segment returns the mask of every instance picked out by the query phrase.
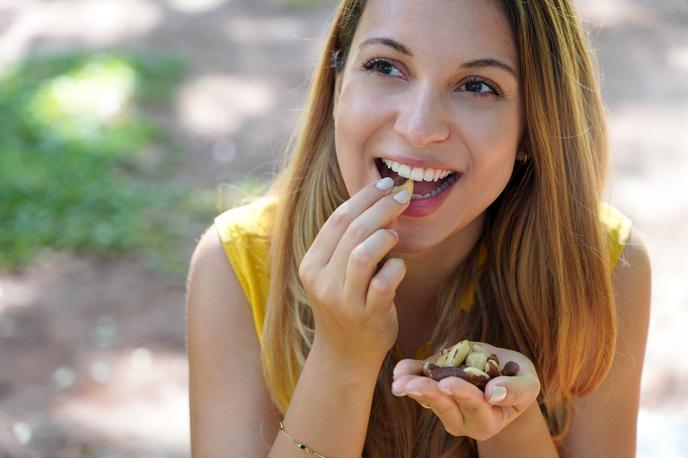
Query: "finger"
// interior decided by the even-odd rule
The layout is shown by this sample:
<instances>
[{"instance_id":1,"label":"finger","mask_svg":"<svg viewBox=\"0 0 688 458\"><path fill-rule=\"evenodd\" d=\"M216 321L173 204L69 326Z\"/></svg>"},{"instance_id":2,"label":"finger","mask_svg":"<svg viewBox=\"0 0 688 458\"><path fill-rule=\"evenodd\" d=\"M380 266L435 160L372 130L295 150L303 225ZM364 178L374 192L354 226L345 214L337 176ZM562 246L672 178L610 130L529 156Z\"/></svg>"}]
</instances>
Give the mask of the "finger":
<instances>
[{"instance_id":1,"label":"finger","mask_svg":"<svg viewBox=\"0 0 688 458\"><path fill-rule=\"evenodd\" d=\"M410 201L406 201L402 203L398 202L393 195L386 195L367 208L350 223L341 237L329 261L329 265L337 271L345 272L350 256L355 247L371 236L374 232L388 225L406 209Z\"/></svg>"},{"instance_id":2,"label":"finger","mask_svg":"<svg viewBox=\"0 0 688 458\"><path fill-rule=\"evenodd\" d=\"M400 360L395 366L393 370L393 380L396 380L399 376L404 375L422 375L422 368L426 362L433 362L437 360L440 355L432 355L424 360L406 359Z\"/></svg>"},{"instance_id":3,"label":"finger","mask_svg":"<svg viewBox=\"0 0 688 458\"><path fill-rule=\"evenodd\" d=\"M370 282L365 299L366 309L372 313L376 311L382 311L393 306L393 302L397 287L403 279L406 273L406 266L403 260L397 258L393 258L388 260Z\"/></svg>"},{"instance_id":4,"label":"finger","mask_svg":"<svg viewBox=\"0 0 688 458\"><path fill-rule=\"evenodd\" d=\"M398 235L390 230L384 229L379 229L354 248L349 257L344 282L344 290L346 293L346 302L353 304L361 304L365 303L368 288L377 265L398 241ZM334 266L328 266L329 269Z\"/></svg>"},{"instance_id":5,"label":"finger","mask_svg":"<svg viewBox=\"0 0 688 458\"><path fill-rule=\"evenodd\" d=\"M411 397L420 398L421 396L428 399L435 399L439 397L445 397L452 400L456 405L460 407L461 413L465 412L473 414L481 411L488 412L490 408L489 404L484 401L483 394L478 388L466 381L456 377L449 377L437 382L427 377L410 375L402 375L392 383L392 390L395 395L400 396L406 395Z\"/></svg>"},{"instance_id":6,"label":"finger","mask_svg":"<svg viewBox=\"0 0 688 458\"><path fill-rule=\"evenodd\" d=\"M310 264L316 268L320 268L328 264L338 244L349 225L367 209L381 198L391 193L393 181L388 177L374 183L370 183L357 193L338 207L327 219L316 236L306 256Z\"/></svg>"},{"instance_id":7,"label":"finger","mask_svg":"<svg viewBox=\"0 0 688 458\"><path fill-rule=\"evenodd\" d=\"M423 391L414 391L408 395L415 400L425 408L431 409L444 425L446 431L451 434L456 436L461 435L465 428L465 419L456 402L450 397L444 395L435 389L427 389Z\"/></svg>"},{"instance_id":8,"label":"finger","mask_svg":"<svg viewBox=\"0 0 688 458\"><path fill-rule=\"evenodd\" d=\"M474 411L478 411L489 407L485 401L483 392L473 384L457 377L448 377L438 382L438 390L448 396L451 396L462 408Z\"/></svg>"},{"instance_id":9,"label":"finger","mask_svg":"<svg viewBox=\"0 0 688 458\"><path fill-rule=\"evenodd\" d=\"M502 418L503 413L501 408L494 407L485 401L483 392L473 384L457 377L448 377L437 382L424 376L406 381L404 388L410 396L433 400L443 397L451 401L457 409L460 421L459 425L461 433L465 433L467 427L476 426L465 422L480 419L484 423L494 418L495 410L499 414L497 418ZM447 408L445 403L432 402L433 410L442 419L445 426L450 425L454 418ZM448 429L449 433L454 433Z\"/></svg>"},{"instance_id":10,"label":"finger","mask_svg":"<svg viewBox=\"0 0 688 458\"><path fill-rule=\"evenodd\" d=\"M424 376L408 374L402 374L393 380L392 387L392 391L395 395L399 396L403 396L408 394L407 386L409 382L420 378ZM418 384L410 391L418 390Z\"/></svg>"},{"instance_id":11,"label":"finger","mask_svg":"<svg viewBox=\"0 0 688 458\"><path fill-rule=\"evenodd\" d=\"M491 404L504 407L507 406L513 406L517 408L528 406L532 401L536 399L540 391L540 385L537 377L527 373L523 375L509 377L505 376L497 377L489 381L485 388L484 398Z\"/></svg>"},{"instance_id":12,"label":"finger","mask_svg":"<svg viewBox=\"0 0 688 458\"><path fill-rule=\"evenodd\" d=\"M421 375L424 362L419 360L409 359L403 359L398 362L395 366L393 370L393 380L395 380L399 377L403 375Z\"/></svg>"}]
</instances>

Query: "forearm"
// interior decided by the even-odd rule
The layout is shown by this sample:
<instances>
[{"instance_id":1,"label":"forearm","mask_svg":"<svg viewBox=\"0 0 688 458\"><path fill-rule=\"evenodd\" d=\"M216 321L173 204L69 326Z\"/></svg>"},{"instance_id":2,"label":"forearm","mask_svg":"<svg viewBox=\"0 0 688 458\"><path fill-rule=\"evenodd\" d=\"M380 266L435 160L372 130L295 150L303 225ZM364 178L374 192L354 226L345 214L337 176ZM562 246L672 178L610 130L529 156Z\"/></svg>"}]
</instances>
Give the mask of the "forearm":
<instances>
[{"instance_id":1,"label":"forearm","mask_svg":"<svg viewBox=\"0 0 688 458\"><path fill-rule=\"evenodd\" d=\"M365 440L376 380L381 365L370 364L364 367L348 368L337 365L329 355L314 346L305 363L283 423L288 433L297 441L303 443L327 458L357 458L361 456ZM308 456L283 434L279 431L268 457L291 458L304 458Z\"/></svg>"},{"instance_id":2,"label":"forearm","mask_svg":"<svg viewBox=\"0 0 688 458\"><path fill-rule=\"evenodd\" d=\"M500 457L507 456L514 458L535 456L545 458L559 456L551 438L547 424L536 402L535 402L515 420L493 437L487 440L477 442L479 455L482 458Z\"/></svg>"}]
</instances>

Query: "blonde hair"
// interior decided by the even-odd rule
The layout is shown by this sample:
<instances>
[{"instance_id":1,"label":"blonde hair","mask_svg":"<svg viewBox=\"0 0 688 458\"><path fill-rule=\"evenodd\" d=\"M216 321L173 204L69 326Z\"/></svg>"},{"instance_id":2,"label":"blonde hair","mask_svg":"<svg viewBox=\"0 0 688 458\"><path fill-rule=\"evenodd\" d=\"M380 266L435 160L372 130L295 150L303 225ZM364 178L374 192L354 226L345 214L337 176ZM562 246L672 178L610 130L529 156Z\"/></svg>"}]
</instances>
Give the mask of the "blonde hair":
<instances>
[{"instance_id":1,"label":"blonde hair","mask_svg":"<svg viewBox=\"0 0 688 458\"><path fill-rule=\"evenodd\" d=\"M436 305L440 316L430 342L432 352L466 337L521 351L535 363L541 382L540 406L547 419L556 444L567 434L573 397L587 394L601 383L611 364L616 337L615 312L604 231L597 214L608 161L605 121L595 69L583 31L569 0L518 2L503 0L501 5L511 25L518 52L526 126L522 146L530 158L526 165L517 165L505 190L489 208L481 241L442 290ZM365 0L344 0L339 4L315 72L301 123L290 143L286 164L266 194L279 196L270 250L271 284L263 331L262 360L266 382L275 405L285 414L314 337L313 317L297 273L301 261L328 216L348 197L334 151L332 108L336 72L342 71L359 20L365 7ZM477 456L474 440L449 435L432 412L421 408L414 401L391 395L391 372L396 362L391 351L384 360L377 382L364 452L367 457L426 457ZM457 307L461 294L469 287L475 288L475 301L469 310ZM486 251L485 264L479 267L479 246Z\"/></svg>"}]
</instances>

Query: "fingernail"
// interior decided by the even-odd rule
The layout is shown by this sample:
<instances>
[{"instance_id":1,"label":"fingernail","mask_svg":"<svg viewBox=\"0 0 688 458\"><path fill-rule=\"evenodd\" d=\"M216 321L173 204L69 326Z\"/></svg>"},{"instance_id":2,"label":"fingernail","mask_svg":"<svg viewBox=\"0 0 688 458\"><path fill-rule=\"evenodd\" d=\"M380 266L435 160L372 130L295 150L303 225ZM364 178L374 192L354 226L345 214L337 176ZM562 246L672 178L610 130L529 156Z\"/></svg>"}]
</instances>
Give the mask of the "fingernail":
<instances>
[{"instance_id":1,"label":"fingernail","mask_svg":"<svg viewBox=\"0 0 688 458\"><path fill-rule=\"evenodd\" d=\"M408 190L404 189L393 196L394 200L400 204L404 204L408 202L411 198L411 194Z\"/></svg>"},{"instance_id":2,"label":"fingernail","mask_svg":"<svg viewBox=\"0 0 688 458\"><path fill-rule=\"evenodd\" d=\"M492 388L492 393L488 400L488 402L493 403L501 401L506 398L507 391L505 387L501 386L496 386Z\"/></svg>"},{"instance_id":3,"label":"fingernail","mask_svg":"<svg viewBox=\"0 0 688 458\"><path fill-rule=\"evenodd\" d=\"M392 189L394 183L391 177L385 177L380 180L376 183L376 187L381 190L386 191Z\"/></svg>"},{"instance_id":4,"label":"fingernail","mask_svg":"<svg viewBox=\"0 0 688 458\"><path fill-rule=\"evenodd\" d=\"M440 391L444 393L445 394L449 395L453 395L453 392L449 389L443 386L439 386Z\"/></svg>"},{"instance_id":5,"label":"fingernail","mask_svg":"<svg viewBox=\"0 0 688 458\"><path fill-rule=\"evenodd\" d=\"M395 237L396 239L397 237L398 240L399 236L397 231L393 229L387 228L388 231L392 233Z\"/></svg>"},{"instance_id":6,"label":"fingernail","mask_svg":"<svg viewBox=\"0 0 688 458\"><path fill-rule=\"evenodd\" d=\"M407 393L417 397L423 398L424 396L423 394L417 391L415 391Z\"/></svg>"}]
</instances>

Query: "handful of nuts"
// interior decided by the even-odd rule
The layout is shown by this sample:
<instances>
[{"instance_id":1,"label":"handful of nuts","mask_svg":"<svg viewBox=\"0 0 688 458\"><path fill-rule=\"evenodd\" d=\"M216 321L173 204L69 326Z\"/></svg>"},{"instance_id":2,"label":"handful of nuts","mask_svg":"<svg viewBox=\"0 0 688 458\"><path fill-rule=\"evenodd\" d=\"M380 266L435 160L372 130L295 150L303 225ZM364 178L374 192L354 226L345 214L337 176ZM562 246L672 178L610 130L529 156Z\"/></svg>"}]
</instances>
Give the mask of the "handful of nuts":
<instances>
[{"instance_id":1,"label":"handful of nuts","mask_svg":"<svg viewBox=\"0 0 688 458\"><path fill-rule=\"evenodd\" d=\"M423 367L423 374L437 381L450 376L458 377L471 383L484 391L486 384L493 378L500 376L514 376L518 374L519 366L516 362L508 361L501 370L497 355L491 353L478 343L474 343L464 340L451 347L443 349L440 356L436 362L426 362Z\"/></svg>"}]
</instances>

